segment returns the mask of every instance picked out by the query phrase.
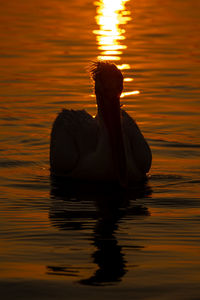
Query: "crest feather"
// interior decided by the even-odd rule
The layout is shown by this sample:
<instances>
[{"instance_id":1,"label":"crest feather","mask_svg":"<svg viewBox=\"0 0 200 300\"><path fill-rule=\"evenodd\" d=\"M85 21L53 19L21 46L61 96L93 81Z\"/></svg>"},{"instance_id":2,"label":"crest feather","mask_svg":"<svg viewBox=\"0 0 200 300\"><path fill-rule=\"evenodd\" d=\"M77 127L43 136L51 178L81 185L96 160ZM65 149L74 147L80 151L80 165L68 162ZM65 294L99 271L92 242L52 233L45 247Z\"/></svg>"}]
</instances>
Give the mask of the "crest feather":
<instances>
[{"instance_id":1,"label":"crest feather","mask_svg":"<svg viewBox=\"0 0 200 300\"><path fill-rule=\"evenodd\" d=\"M110 69L115 69L119 71L121 73L120 71L115 64L110 62L111 61L102 61L98 60L93 62L92 63L89 68L89 70L91 77L94 81L96 81L97 75L102 72L107 71Z\"/></svg>"}]
</instances>

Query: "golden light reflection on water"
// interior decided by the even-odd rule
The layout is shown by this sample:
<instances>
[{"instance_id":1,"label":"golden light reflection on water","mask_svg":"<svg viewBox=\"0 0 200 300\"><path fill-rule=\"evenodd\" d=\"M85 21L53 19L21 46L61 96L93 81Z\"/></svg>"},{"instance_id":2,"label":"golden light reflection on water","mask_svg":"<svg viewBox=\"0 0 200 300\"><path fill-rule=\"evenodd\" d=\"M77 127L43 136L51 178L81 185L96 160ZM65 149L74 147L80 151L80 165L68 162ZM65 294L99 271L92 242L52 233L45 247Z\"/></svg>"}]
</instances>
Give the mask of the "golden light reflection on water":
<instances>
[{"instance_id":1,"label":"golden light reflection on water","mask_svg":"<svg viewBox=\"0 0 200 300\"><path fill-rule=\"evenodd\" d=\"M125 92L121 94L121 96L122 98L126 96L132 95L136 95L140 93L139 91L133 91L129 92Z\"/></svg>"},{"instance_id":2,"label":"golden light reflection on water","mask_svg":"<svg viewBox=\"0 0 200 300\"><path fill-rule=\"evenodd\" d=\"M125 24L131 20L130 12L126 10L125 5L129 0L118 0L112 1L106 0L102 0L94 3L97 7L97 12L96 21L99 26L99 30L94 30L93 32L96 36L97 41L98 45L98 48L101 52L97 59L117 61L121 59L120 55L124 52L122 51L128 47L121 42L125 40L125 29L120 27Z\"/></svg>"},{"instance_id":3,"label":"golden light reflection on water","mask_svg":"<svg viewBox=\"0 0 200 300\"><path fill-rule=\"evenodd\" d=\"M96 21L99 27L99 30L93 30L93 32L96 36L98 47L100 51L100 55L98 55L97 59L115 62L117 66L120 70L124 70L131 69L131 65L127 63L119 64L119 62L122 58L123 50L127 49L127 45L125 45L125 41L126 37L125 35L126 31L122 25L126 25L131 19L131 11L127 10L125 5L130 0L117 0L113 1L107 0L101 0L93 3L96 5L97 9ZM132 91L130 92L126 92L122 94L122 98L129 95L135 95L139 94L139 91ZM133 78L124 77L124 82L132 82Z\"/></svg>"}]
</instances>

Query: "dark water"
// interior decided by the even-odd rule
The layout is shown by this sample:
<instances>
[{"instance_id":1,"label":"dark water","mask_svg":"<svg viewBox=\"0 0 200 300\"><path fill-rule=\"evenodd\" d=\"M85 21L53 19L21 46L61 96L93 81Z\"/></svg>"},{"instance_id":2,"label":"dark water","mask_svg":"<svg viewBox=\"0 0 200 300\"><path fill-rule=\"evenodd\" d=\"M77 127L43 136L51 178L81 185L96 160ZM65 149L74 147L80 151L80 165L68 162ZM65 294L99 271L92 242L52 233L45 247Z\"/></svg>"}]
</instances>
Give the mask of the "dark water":
<instances>
[{"instance_id":1,"label":"dark water","mask_svg":"<svg viewBox=\"0 0 200 300\"><path fill-rule=\"evenodd\" d=\"M200 48L199 29L200 5L198 0L106 1L94 2L87 0L1 1L0 54L0 132L1 136L0 155L0 179L1 183L0 202L0 286L3 299L124 299L199 299L200 279L200 126L199 78ZM92 96L92 86L86 69L90 61L100 57L106 60L107 56L121 68L125 78L125 88L122 103L131 116L136 119L151 147L153 154L151 178L146 185L136 187L124 192L113 186L86 185L51 181L49 174L49 136L52 122L61 108L85 109L92 114L96 112L95 100Z\"/></svg>"}]
</instances>

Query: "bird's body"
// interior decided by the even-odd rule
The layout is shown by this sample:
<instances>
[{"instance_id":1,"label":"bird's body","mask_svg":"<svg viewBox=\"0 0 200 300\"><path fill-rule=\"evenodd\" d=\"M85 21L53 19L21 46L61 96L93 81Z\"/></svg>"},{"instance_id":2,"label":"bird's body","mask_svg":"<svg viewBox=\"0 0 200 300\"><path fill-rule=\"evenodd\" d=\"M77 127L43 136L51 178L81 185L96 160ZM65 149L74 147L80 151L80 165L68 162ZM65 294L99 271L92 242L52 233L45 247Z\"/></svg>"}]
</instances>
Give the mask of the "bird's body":
<instances>
[{"instance_id":1,"label":"bird's body","mask_svg":"<svg viewBox=\"0 0 200 300\"><path fill-rule=\"evenodd\" d=\"M144 180L151 166L151 152L149 147L140 130L135 122L125 111L120 108L119 99L119 95L111 94L107 91L99 92L102 86L105 87L103 80L98 80L99 72L98 68L102 68L112 66L111 70L106 70L107 74L112 77L113 66L121 73L113 64L98 62L93 70L93 77L95 81L95 89L97 97L98 111L97 116L94 118L83 110L64 110L59 114L54 122L51 134L50 155L51 172L56 175L61 176L66 176L73 179L103 181L118 181L123 185ZM101 85L97 85L100 81Z\"/></svg>"}]
</instances>

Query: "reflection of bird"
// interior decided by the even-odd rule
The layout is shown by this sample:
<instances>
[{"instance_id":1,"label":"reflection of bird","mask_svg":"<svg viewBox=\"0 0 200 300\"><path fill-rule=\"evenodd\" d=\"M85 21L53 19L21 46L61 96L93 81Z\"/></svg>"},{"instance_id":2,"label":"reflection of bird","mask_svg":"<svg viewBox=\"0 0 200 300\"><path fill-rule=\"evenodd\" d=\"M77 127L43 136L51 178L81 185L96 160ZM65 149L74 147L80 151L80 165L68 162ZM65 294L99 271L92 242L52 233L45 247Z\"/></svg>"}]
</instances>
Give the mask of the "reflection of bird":
<instances>
[{"instance_id":1,"label":"reflection of bird","mask_svg":"<svg viewBox=\"0 0 200 300\"><path fill-rule=\"evenodd\" d=\"M70 251L66 250L66 255L64 255L62 264L56 264L47 266L47 274L67 276L72 276L83 285L90 285L94 286L111 285L122 280L123 276L129 271L130 265L126 260L124 251L128 247L134 251L140 250L144 246L135 244L135 240L125 235L123 240L124 246L120 245L122 241L118 241L118 233L123 223L126 224L127 232L130 232L127 226L133 227L131 220L148 216L150 211L145 206L137 204L135 199L139 199L149 197L152 192L146 182L137 185L137 186L127 189L122 189L118 184L95 183L70 180L66 180L63 178L56 178L52 177L51 184L51 205L49 211L49 220L54 227L62 231L61 237L62 243L64 231L68 237L68 230L72 238L69 247L72 248L78 243L80 245L78 254L79 265L70 260L70 266L67 256L71 257ZM95 265L94 269L89 275L85 268L89 268L85 258L85 244L80 243L81 236L89 237L88 242L94 246L92 253L92 259ZM77 232L72 235L72 230ZM59 255L59 262L60 260L60 252Z\"/></svg>"},{"instance_id":2,"label":"reflection of bird","mask_svg":"<svg viewBox=\"0 0 200 300\"><path fill-rule=\"evenodd\" d=\"M123 110L120 107L120 98L123 88L123 77L120 70L113 64L106 62L98 62L92 64L91 71L92 77L95 83L95 88L98 110L97 116L94 118L83 110L63 110L58 116L54 122L51 135L50 158L51 170L52 174L70 177L75 179L105 181L110 180L119 181L121 185L126 185L131 182L137 182L145 179L151 165L151 152L149 147L138 127L134 120Z\"/></svg>"}]
</instances>

